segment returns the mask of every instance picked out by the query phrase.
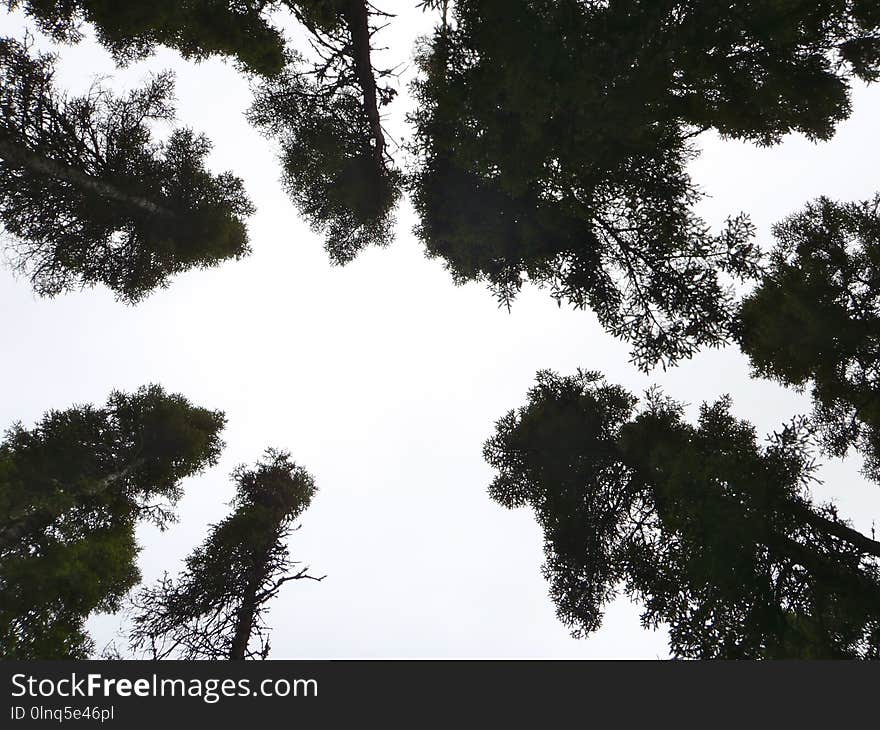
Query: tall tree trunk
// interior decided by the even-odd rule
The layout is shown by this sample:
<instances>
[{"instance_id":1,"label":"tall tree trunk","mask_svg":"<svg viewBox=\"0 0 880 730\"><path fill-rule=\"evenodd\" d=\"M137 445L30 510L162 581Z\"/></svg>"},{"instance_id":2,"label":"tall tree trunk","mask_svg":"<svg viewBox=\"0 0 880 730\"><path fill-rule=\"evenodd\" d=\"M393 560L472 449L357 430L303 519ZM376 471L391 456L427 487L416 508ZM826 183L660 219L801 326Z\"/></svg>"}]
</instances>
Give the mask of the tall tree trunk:
<instances>
[{"instance_id":1,"label":"tall tree trunk","mask_svg":"<svg viewBox=\"0 0 880 730\"><path fill-rule=\"evenodd\" d=\"M830 520L817 514L807 507L795 504L794 509L795 513L811 526L818 530L846 541L863 552L870 555L880 558L880 542L871 539L842 523Z\"/></svg>"},{"instance_id":2,"label":"tall tree trunk","mask_svg":"<svg viewBox=\"0 0 880 730\"><path fill-rule=\"evenodd\" d=\"M258 593L264 580L270 547L269 546L259 551L255 558L254 563L249 573L242 602L237 613L235 629L229 655L229 660L245 660L248 646L253 630L259 602Z\"/></svg>"},{"instance_id":3,"label":"tall tree trunk","mask_svg":"<svg viewBox=\"0 0 880 730\"><path fill-rule=\"evenodd\" d=\"M378 93L371 58L371 41L369 25L369 13L366 0L349 0L343 12L348 31L352 44L352 56L358 81L362 91L364 106L374 143L373 155L376 162L384 168L384 155L386 144L382 129L378 105Z\"/></svg>"},{"instance_id":4,"label":"tall tree trunk","mask_svg":"<svg viewBox=\"0 0 880 730\"><path fill-rule=\"evenodd\" d=\"M128 193L100 179L71 166L48 158L11 141L0 139L0 157L7 164L24 168L35 174L47 176L68 182L79 188L92 191L106 198L120 202L132 207L139 208L153 215L165 217L174 217L172 211L150 199Z\"/></svg>"},{"instance_id":5,"label":"tall tree trunk","mask_svg":"<svg viewBox=\"0 0 880 730\"><path fill-rule=\"evenodd\" d=\"M255 591L250 591L239 610L236 621L235 632L231 646L229 660L245 660L247 648L253 628L256 609Z\"/></svg>"},{"instance_id":6,"label":"tall tree trunk","mask_svg":"<svg viewBox=\"0 0 880 730\"><path fill-rule=\"evenodd\" d=\"M13 547L28 533L51 524L63 514L64 510L57 507L45 507L28 514L14 518L5 526L0 529L0 551ZM110 474L92 483L81 492L77 497L85 497L96 496L110 488L113 484L126 477L143 464L144 459L136 459L121 470Z\"/></svg>"}]
</instances>

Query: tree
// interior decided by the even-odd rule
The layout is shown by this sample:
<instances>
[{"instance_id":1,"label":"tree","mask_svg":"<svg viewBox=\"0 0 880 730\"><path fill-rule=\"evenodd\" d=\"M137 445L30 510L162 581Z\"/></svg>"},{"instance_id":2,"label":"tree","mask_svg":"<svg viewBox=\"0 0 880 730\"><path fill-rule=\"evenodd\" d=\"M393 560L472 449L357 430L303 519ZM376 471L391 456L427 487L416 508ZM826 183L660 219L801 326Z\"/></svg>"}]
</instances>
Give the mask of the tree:
<instances>
[{"instance_id":1,"label":"tree","mask_svg":"<svg viewBox=\"0 0 880 730\"><path fill-rule=\"evenodd\" d=\"M405 146L415 161L406 175L394 161L381 113L397 93L388 81L395 70L377 67L375 35L394 19L365 0L269 0L106 3L102 0L14 0L58 39L76 40L75 20L88 21L121 62L165 43L196 59L217 53L236 57L247 71L258 73L250 121L264 133L280 141L284 183L301 214L324 236L332 261L345 264L367 246L391 241L395 207L403 190L410 192L428 255L443 258L456 281L485 280L508 306L526 279L548 288L557 301L593 309L608 331L632 343L634 361L644 369L688 357L701 347L728 343L736 309L733 284L759 275L759 259L750 220L740 213L714 232L692 211L701 194L686 171L694 152L691 139L705 130L770 145L792 130L825 140L849 113L849 79L875 80L880 74L880 15L873 0L683 3L677 0L597 2L530 0L423 0L419 5L440 15L437 30L420 51L413 138ZM295 51L268 20L275 11L288 11L303 29L307 43ZM219 256L213 246L200 265Z\"/></svg>"},{"instance_id":2,"label":"tree","mask_svg":"<svg viewBox=\"0 0 880 730\"><path fill-rule=\"evenodd\" d=\"M180 395L169 395L158 386L148 386L130 395L114 392L103 408L83 406L48 412L32 430L14 424L0 444L0 654L7 658L34 659L85 658L93 647L83 623L93 611L115 611L126 592L140 580L135 561L138 549L133 531L138 520L147 519L162 527L173 517L173 506L181 495L180 481L215 463L223 444L218 436L226 420L222 413L193 406Z\"/></svg>"},{"instance_id":3,"label":"tree","mask_svg":"<svg viewBox=\"0 0 880 730\"><path fill-rule=\"evenodd\" d=\"M22 7L25 13L34 18L39 28L60 42L75 42L81 39L80 23L84 21L94 26L100 42L112 52L118 61L125 62L146 56L159 44L177 49L184 57L199 60L215 54L234 56L247 71L270 74L279 71L282 65L284 42L282 34L268 23L263 13L277 3L260 0L132 0L117 3L112 0L6 0L10 8Z\"/></svg>"},{"instance_id":4,"label":"tree","mask_svg":"<svg viewBox=\"0 0 880 730\"><path fill-rule=\"evenodd\" d=\"M326 239L332 261L345 264L367 245L384 245L391 239L395 207L401 191L401 174L392 163L379 109L391 101L397 91L378 82L394 72L375 68L371 57L377 18L392 18L363 0L257 0L232 4L215 0L109 3L99 0L73 0L61 4L32 0L15 0L10 7L20 6L58 41L79 41L78 20L94 24L99 40L122 62L147 55L157 44L168 45L197 60L217 53L236 57L244 70L260 76L250 120L266 134L281 139L284 182L299 210ZM315 60L309 62L297 51L286 49L283 37L266 19L271 10L288 10L305 30ZM227 187L222 192L231 199L230 210L238 217L253 212L240 190ZM241 238L226 255L246 254L246 238ZM167 213L167 206L151 201L154 223L160 223L160 208ZM102 178L85 184L93 192L99 186L106 192L111 188ZM209 251L211 256L193 263L203 265L221 257L219 251ZM195 156L203 158L208 146L200 137ZM238 182L226 175L224 183Z\"/></svg>"},{"instance_id":5,"label":"tree","mask_svg":"<svg viewBox=\"0 0 880 730\"><path fill-rule=\"evenodd\" d=\"M286 3L308 33L315 60L309 63L301 53L289 52L284 72L262 80L255 88L255 100L248 114L250 122L268 136L280 139L284 183L294 203L316 231L325 234L327 251L334 263L347 263L368 245L386 245L392 237L395 207L400 194L401 174L393 165L379 111L394 98L397 91L376 81L392 75L393 70L377 70L372 62L373 36L379 30L374 19L393 17L372 7L366 0L315 0Z\"/></svg>"},{"instance_id":6,"label":"tree","mask_svg":"<svg viewBox=\"0 0 880 730\"><path fill-rule=\"evenodd\" d=\"M96 84L86 96L69 98L53 88L53 56L31 56L24 43L0 38L0 224L12 238L13 265L29 277L37 293L51 296L70 289L104 283L122 299L133 303L157 287L166 286L169 276L193 267L211 266L229 258L239 258L249 251L243 218L253 212L240 180L229 173L213 176L203 166L211 143L187 129L175 129L164 144L153 142L150 127L154 121L173 119L171 74L159 74L142 88L118 98Z\"/></svg>"},{"instance_id":7,"label":"tree","mask_svg":"<svg viewBox=\"0 0 880 730\"><path fill-rule=\"evenodd\" d=\"M644 367L689 356L698 346L726 343L736 303L724 277L750 278L758 273L751 226L744 217L733 217L721 234L712 234L692 210L700 194L687 173L692 137L707 129L769 145L791 130L824 140L849 113L848 75L872 80L880 68L880 16L875 1L684 3L675 0L603 2L527 0L461 0L420 53L422 74L416 85L413 150L418 159L409 184L420 220L418 232L429 254L443 259L457 281L485 280L507 304L527 279L548 287L557 300L593 309L610 333L633 342L635 362Z\"/></svg>"},{"instance_id":8,"label":"tree","mask_svg":"<svg viewBox=\"0 0 880 730\"><path fill-rule=\"evenodd\" d=\"M323 580L309 575L306 568L293 570L286 542L295 519L308 507L315 492L314 480L306 471L291 461L288 453L270 449L252 471L240 465L232 474L236 489L232 514L212 529L206 541L187 558L185 568L176 582L166 575L156 586L142 589L133 600L135 614L130 644L134 652L146 652L154 659L176 658L241 660L268 657L270 646L264 615L269 603L286 582L302 579Z\"/></svg>"},{"instance_id":9,"label":"tree","mask_svg":"<svg viewBox=\"0 0 880 730\"><path fill-rule=\"evenodd\" d=\"M702 407L696 427L685 422L681 405L650 391L643 409L636 411L637 399L620 387L606 384L596 372L564 377L542 371L524 406L498 421L495 435L485 445L486 460L498 471L489 492L502 506L531 506L545 534L545 571L560 618L579 636L594 631L601 625L603 607L621 590L644 605L643 623L651 628L665 622L670 628L670 649L675 656L697 658L880 658L880 543L853 530L830 505L813 504L808 491L814 468L806 424L794 422L772 436L768 444L759 446L753 426L731 416L729 398Z\"/></svg>"},{"instance_id":10,"label":"tree","mask_svg":"<svg viewBox=\"0 0 880 730\"><path fill-rule=\"evenodd\" d=\"M838 203L823 197L807 205L804 210L787 218L773 229L777 241L766 275L757 289L743 301L738 318L738 340L757 374L800 389L810 385L814 406L813 419L823 434L823 446L830 455L842 457L852 446L865 457L865 475L880 482L880 290L880 195L871 200L855 203Z\"/></svg>"}]
</instances>

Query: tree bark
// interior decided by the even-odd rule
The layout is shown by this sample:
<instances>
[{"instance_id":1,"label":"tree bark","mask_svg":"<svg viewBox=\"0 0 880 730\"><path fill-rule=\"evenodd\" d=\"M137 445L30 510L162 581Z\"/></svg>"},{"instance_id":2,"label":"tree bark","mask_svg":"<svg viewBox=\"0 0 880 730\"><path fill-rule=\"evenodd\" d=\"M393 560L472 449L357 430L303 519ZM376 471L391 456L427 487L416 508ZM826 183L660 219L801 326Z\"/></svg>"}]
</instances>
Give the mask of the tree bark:
<instances>
[{"instance_id":1,"label":"tree bark","mask_svg":"<svg viewBox=\"0 0 880 730\"><path fill-rule=\"evenodd\" d=\"M15 519L7 527L0 528L0 551L13 547L18 542L29 532L52 523L63 513L62 509L47 507ZM116 482L126 477L143 464L144 459L136 459L121 470L108 475L98 480L83 491L79 496L95 496L106 490Z\"/></svg>"},{"instance_id":2,"label":"tree bark","mask_svg":"<svg viewBox=\"0 0 880 730\"><path fill-rule=\"evenodd\" d=\"M374 143L373 155L377 163L384 168L384 155L386 144L382 129L378 105L378 92L371 60L371 44L368 7L365 0L349 0L344 10L344 17L352 44L352 57L354 62L356 75L363 94L363 102Z\"/></svg>"},{"instance_id":3,"label":"tree bark","mask_svg":"<svg viewBox=\"0 0 880 730\"><path fill-rule=\"evenodd\" d=\"M255 557L255 561L250 571L244 594L242 603L237 613L235 628L229 656L229 660L246 660L247 649L253 630L259 602L258 593L265 576L266 564L270 547L265 547Z\"/></svg>"},{"instance_id":4,"label":"tree bark","mask_svg":"<svg viewBox=\"0 0 880 730\"><path fill-rule=\"evenodd\" d=\"M253 628L254 619L256 612L256 601L255 597L256 589L252 590L249 582L248 589L248 595L239 610L236 620L235 632L231 646L229 660L245 660L247 648Z\"/></svg>"},{"instance_id":5,"label":"tree bark","mask_svg":"<svg viewBox=\"0 0 880 730\"><path fill-rule=\"evenodd\" d=\"M797 515L803 519L806 523L818 530L842 539L867 554L880 558L880 542L871 539L842 523L830 520L817 514L807 507L795 504L794 509Z\"/></svg>"},{"instance_id":6,"label":"tree bark","mask_svg":"<svg viewBox=\"0 0 880 730\"><path fill-rule=\"evenodd\" d=\"M0 158L8 164L24 168L35 174L42 175L69 182L77 187L92 191L104 197L145 211L153 215L165 217L174 217L172 211L147 198L127 193L101 179L85 173L74 167L45 157L11 141L0 139Z\"/></svg>"}]
</instances>

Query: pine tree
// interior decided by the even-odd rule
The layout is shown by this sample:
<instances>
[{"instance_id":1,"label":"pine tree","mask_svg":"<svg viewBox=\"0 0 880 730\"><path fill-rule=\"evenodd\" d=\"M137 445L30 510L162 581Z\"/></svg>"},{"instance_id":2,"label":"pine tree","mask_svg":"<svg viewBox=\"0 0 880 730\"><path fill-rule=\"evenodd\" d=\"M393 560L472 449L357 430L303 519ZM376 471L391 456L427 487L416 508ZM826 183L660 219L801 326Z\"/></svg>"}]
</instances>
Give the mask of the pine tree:
<instances>
[{"instance_id":1,"label":"pine tree","mask_svg":"<svg viewBox=\"0 0 880 730\"><path fill-rule=\"evenodd\" d=\"M738 339L758 375L778 380L785 385L811 389L814 406L813 419L822 432L824 449L833 456L843 457L852 446L865 457L865 475L880 482L880 194L871 200L854 203L838 203L823 197L807 205L804 210L789 217L773 229L777 242L766 274L757 290L744 300L739 314Z\"/></svg>"},{"instance_id":2,"label":"pine tree","mask_svg":"<svg viewBox=\"0 0 880 730\"><path fill-rule=\"evenodd\" d=\"M181 480L215 463L223 444L218 435L226 421L222 413L193 406L182 396L166 394L159 386L149 386L131 395L114 392L103 408L84 406L47 413L33 429L13 425L0 444L0 654L7 658L34 659L85 658L93 648L83 623L95 611L115 611L126 592L140 580L135 561L138 551L133 529L139 520L149 520L162 527L173 517L173 506L181 495Z\"/></svg>"},{"instance_id":3,"label":"pine tree","mask_svg":"<svg viewBox=\"0 0 880 730\"><path fill-rule=\"evenodd\" d=\"M729 398L702 407L697 425L685 423L682 406L651 391L642 410L636 410L637 399L620 387L606 384L596 372L564 377L542 371L524 407L501 418L483 453L497 472L489 494L505 507L531 506L544 533L547 575L559 617L580 636L600 627L604 606L621 591L644 606L642 621L647 627L668 624L673 655L694 658L880 658L880 543L856 531L839 517L833 505L814 504L808 492L814 469L807 424L795 422L778 431L765 446L758 443L753 426L731 416Z\"/></svg>"},{"instance_id":4,"label":"pine tree","mask_svg":"<svg viewBox=\"0 0 880 730\"><path fill-rule=\"evenodd\" d=\"M175 129L163 145L152 141L151 122L173 119L171 74L156 75L145 87L118 98L96 84L86 96L70 98L53 88L54 62L50 55L31 56L26 45L10 39L0 39L0 224L13 239L11 250L14 266L27 275L37 293L51 296L71 289L103 283L125 301L135 302L156 288L165 286L171 275L195 267L211 266L229 258L239 258L249 251L243 218L253 212L240 180L229 173L213 176L203 166L211 143L187 129Z\"/></svg>"},{"instance_id":5,"label":"pine tree","mask_svg":"<svg viewBox=\"0 0 880 730\"><path fill-rule=\"evenodd\" d=\"M155 586L142 589L133 600L135 613L131 639L132 651L158 659L168 658L230 660L266 658L270 650L269 633L264 616L270 602L286 582L302 579L323 580L309 575L306 568L293 569L286 543L294 521L309 505L315 492L314 480L306 471L291 461L288 453L269 449L253 470L240 466L233 474L236 488L232 514L212 529L206 541L187 558L185 568L176 581L166 576Z\"/></svg>"},{"instance_id":6,"label":"pine tree","mask_svg":"<svg viewBox=\"0 0 880 730\"><path fill-rule=\"evenodd\" d=\"M381 108L392 101L397 91L380 82L394 73L389 69L377 69L371 57L377 20L394 17L375 9L367 0L312 0L287 3L307 32L316 58L310 62L300 53L289 52L284 72L259 81L249 116L250 122L268 136L280 139L284 183L295 205L317 231L325 236L327 250L334 263L347 263L368 245L386 246L393 234L394 210L400 195L402 176L393 163L381 118Z\"/></svg>"},{"instance_id":7,"label":"pine tree","mask_svg":"<svg viewBox=\"0 0 880 730\"><path fill-rule=\"evenodd\" d=\"M634 359L642 368L687 357L700 346L726 343L736 306L726 278L750 278L757 274L751 225L735 214L726 228L714 234L692 211L701 194L687 173L692 137L712 128L723 135L770 145L792 130L826 140L850 110L848 91L850 76L873 80L880 69L880 15L875 2L786 2L684 3L673 0L587 3L570 0L461 0L420 53L422 74L415 87L413 152L419 157L409 185L420 220L418 231L430 255L443 259L457 281L485 280L507 304L526 280L547 286L558 301L593 309L609 332L632 342Z\"/></svg>"}]
</instances>

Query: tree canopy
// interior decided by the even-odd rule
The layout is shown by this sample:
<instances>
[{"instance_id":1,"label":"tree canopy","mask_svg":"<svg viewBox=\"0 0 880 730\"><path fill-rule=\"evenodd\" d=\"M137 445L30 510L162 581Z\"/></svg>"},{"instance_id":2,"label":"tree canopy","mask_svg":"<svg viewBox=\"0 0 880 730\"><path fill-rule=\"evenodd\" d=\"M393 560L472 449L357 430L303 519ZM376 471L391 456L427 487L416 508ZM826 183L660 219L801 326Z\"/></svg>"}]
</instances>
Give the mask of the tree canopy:
<instances>
[{"instance_id":1,"label":"tree canopy","mask_svg":"<svg viewBox=\"0 0 880 730\"><path fill-rule=\"evenodd\" d=\"M558 301L592 309L609 332L630 342L634 361L642 368L673 363L702 347L727 344L736 309L733 285L760 274L753 227L746 215L734 212L720 230L712 230L693 211L701 193L686 170L696 152L691 139L705 130L770 145L792 131L827 140L850 111L850 79L875 80L880 72L880 15L873 0L708 3L461 0L453 4L430 0L418 4L438 16L437 29L419 50L412 138L398 147L411 153L412 164L395 161L383 123L383 108L395 98L394 70L378 67L376 35L394 18L364 0L256 0L240 3L199 0L175 3L16 0L11 6L20 7L59 40L76 41L79 21L94 25L99 39L121 62L166 44L197 60L215 54L234 58L255 77L250 122L281 144L282 180L298 210L324 238L332 261L346 264L368 245L384 245L392 238L395 207L403 191L409 192L420 219L416 228L429 256L442 258L456 281L485 280L508 306L526 280L545 286ZM162 283L173 270L211 263L246 252L242 220L251 210L235 178L208 176L200 165L207 147L204 139L185 135L167 143L201 178L195 190L213 189L210 215L194 200L197 235L180 231L181 215L161 221L172 191L137 192L139 200L152 202L151 233L132 247L135 254L159 249L166 265L131 269L123 296L132 300ZM64 231L72 212L79 222L95 201L67 201L71 178L41 163L40 185L64 188L67 207L29 228L37 204L9 213L4 225L33 248L76 260L86 244L114 249L114 260L139 258L108 244L106 222L83 243ZM299 48L289 42L273 22L285 14L299 26ZM177 170L143 171L127 168L127 179L167 181ZM115 169L86 169L102 182L86 186L93 197L99 185L107 196ZM32 266L67 271L70 266L31 253ZM34 284L48 293L69 286L56 275ZM85 283L107 279L119 289L118 273L84 275L73 267ZM143 164L141 143L120 153ZM177 238L203 240L200 246L185 248ZM156 165L159 148L147 154Z\"/></svg>"},{"instance_id":2,"label":"tree canopy","mask_svg":"<svg viewBox=\"0 0 880 730\"><path fill-rule=\"evenodd\" d=\"M697 425L685 422L682 407L653 390L639 411L635 396L589 372L565 378L548 371L541 372L525 406L499 419L495 436L486 443L484 454L497 473L489 492L504 507L531 506L545 535L545 571L560 618L580 636L598 629L605 605L621 590L644 605L643 622L646 626L669 625L672 654L692 658L878 658L880 639L880 543L853 530L830 505L813 503L808 492L814 465L804 424L792 423L773 435L768 444L759 444L753 426L731 415L729 398L703 405Z\"/></svg>"},{"instance_id":3,"label":"tree canopy","mask_svg":"<svg viewBox=\"0 0 880 730\"><path fill-rule=\"evenodd\" d=\"M165 286L170 275L193 267L212 266L225 259L242 257L249 251L244 218L253 211L239 179L228 173L216 177L205 170L204 160L210 148L209 140L185 128L175 129L164 144L152 141L151 123L174 118L172 75L161 73L143 87L119 98L97 84L84 97L68 97L53 86L54 68L52 55L31 55L24 43L0 38L0 222L12 241L13 265L28 276L38 294L53 295L70 289L104 283L123 300L135 302L157 287Z\"/></svg>"},{"instance_id":4,"label":"tree canopy","mask_svg":"<svg viewBox=\"0 0 880 730\"><path fill-rule=\"evenodd\" d=\"M222 413L194 406L181 396L168 394L157 386L149 386L129 395L115 391L104 407L82 406L47 413L31 430L18 423L8 430L0 445L0 654L7 658L32 659L86 658L93 647L83 623L93 611L114 611L129 589L139 581L134 530L137 520L150 520L162 527L173 517L173 506L181 495L181 480L216 462L222 445L219 434L226 420Z\"/></svg>"},{"instance_id":5,"label":"tree canopy","mask_svg":"<svg viewBox=\"0 0 880 730\"><path fill-rule=\"evenodd\" d=\"M533 507L545 534L546 574L561 618L579 635L598 629L606 603L621 591L642 602L645 626L669 625L672 653L684 657L880 657L880 543L857 532L829 505L813 501L814 451L838 457L858 450L867 476L880 482L880 198L851 204L820 198L774 227L775 249L763 257L749 215L735 211L715 230L695 213L703 193L688 172L703 132L770 146L792 132L827 141L851 111L850 85L880 80L880 4L875 0L745 0L733 3L629 0L423 0L415 4L436 15L436 29L417 48L409 138L398 144L384 127L398 69L381 67L379 35L395 18L365 0L8 0L56 42L78 43L88 27L120 66L166 46L195 61L218 55L233 61L252 85L248 122L279 145L282 185L338 265L350 262L366 247L392 241L397 203L409 194L426 254L443 261L456 283L483 281L507 307L527 282L546 288L558 303L592 310L609 333L628 342L638 368L671 365L701 349L737 341L757 374L812 393L813 415L785 426L763 444L750 424L732 416L730 398L702 406L697 424L687 423L682 406L652 390L643 402L591 372L565 378L543 371L525 406L500 420L484 454L498 473L490 492L501 505ZM55 55L35 52L28 37L0 39L0 227L14 266L42 296L100 284L134 304L181 272L248 255L247 218L255 211L238 177L208 170L209 139L174 122L173 76L163 71L121 96L97 80L84 95L73 96L55 85ZM15 425L0 444L0 648L12 657L84 657L93 649L83 623L93 611L114 610L139 579L134 526L142 518L163 525L172 518L182 479L217 461L224 417L152 385L132 395L114 393L104 408L78 407L48 414L33 430ZM137 593L131 648L154 657L255 659L269 655L267 605L287 581L313 577L293 566L285 540L315 492L314 479L286 453L269 449L253 469L237 468L232 512L187 559L183 573ZM758 288L738 302L738 285L755 279Z\"/></svg>"},{"instance_id":6,"label":"tree canopy","mask_svg":"<svg viewBox=\"0 0 880 730\"><path fill-rule=\"evenodd\" d=\"M789 217L774 228L777 244L771 255L769 268L759 287L742 304L739 314L738 339L758 375L775 379L788 386L810 387L814 405L813 421L823 435L823 445L829 454L843 457L852 446L865 457L865 475L880 482L880 195L868 201L841 204L824 197L808 204L804 210Z\"/></svg>"},{"instance_id":7,"label":"tree canopy","mask_svg":"<svg viewBox=\"0 0 880 730\"><path fill-rule=\"evenodd\" d=\"M236 489L232 515L213 527L206 541L188 556L185 568L176 581L166 575L156 586L141 589L134 598L134 624L131 634L131 649L157 659L172 658L237 660L267 657L270 649L268 628L264 620L268 604L286 582L301 579L322 580L309 575L306 568L294 570L286 543L294 521L309 505L316 490L313 478L301 467L292 462L288 453L269 449L253 470L240 465L232 474Z\"/></svg>"},{"instance_id":8,"label":"tree canopy","mask_svg":"<svg viewBox=\"0 0 880 730\"><path fill-rule=\"evenodd\" d=\"M263 12L279 3L266 0L242 0L235 2L224 0L128 0L122 2L108 0L6 0L10 8L20 7L35 20L39 28L61 42L75 42L81 39L81 24L85 22L94 26L99 41L111 51L120 63L147 56L158 45L168 46L181 52L184 57L199 60L214 55L234 56L246 70L261 73L276 73L282 66L284 40L280 31L269 23Z\"/></svg>"},{"instance_id":9,"label":"tree canopy","mask_svg":"<svg viewBox=\"0 0 880 730\"><path fill-rule=\"evenodd\" d=\"M394 210L401 192L402 176L393 163L379 110L393 99L397 91L380 81L393 72L376 68L371 55L377 19L389 17L362 0L320 0L316 2L292 2L289 7L306 30L312 47L311 61L299 52L290 51L284 71L255 85L255 99L248 115L252 124L268 136L280 139L283 181L294 203L313 228L325 236L326 248L333 262L346 264L368 245L385 245L393 238Z\"/></svg>"},{"instance_id":10,"label":"tree canopy","mask_svg":"<svg viewBox=\"0 0 880 730\"><path fill-rule=\"evenodd\" d=\"M692 210L700 194L685 169L693 154L690 139L705 129L770 145L792 130L825 140L849 113L849 77L876 78L880 64L880 16L874 2L772 2L714 3L461 0L424 48L416 94L414 150L419 160L411 177L412 196L420 218L418 230L429 254L444 259L457 281L486 280L507 303L527 280L548 286L556 299L592 308L609 331L632 342L634 359L642 366L681 359L699 347L727 342L735 303L728 280L757 274L751 226L745 218L733 214L726 228L712 234Z\"/></svg>"}]
</instances>

